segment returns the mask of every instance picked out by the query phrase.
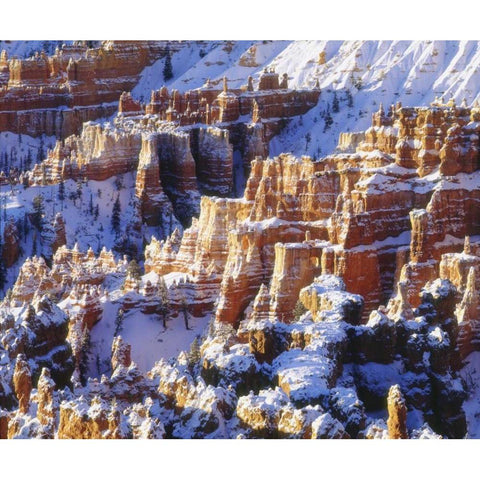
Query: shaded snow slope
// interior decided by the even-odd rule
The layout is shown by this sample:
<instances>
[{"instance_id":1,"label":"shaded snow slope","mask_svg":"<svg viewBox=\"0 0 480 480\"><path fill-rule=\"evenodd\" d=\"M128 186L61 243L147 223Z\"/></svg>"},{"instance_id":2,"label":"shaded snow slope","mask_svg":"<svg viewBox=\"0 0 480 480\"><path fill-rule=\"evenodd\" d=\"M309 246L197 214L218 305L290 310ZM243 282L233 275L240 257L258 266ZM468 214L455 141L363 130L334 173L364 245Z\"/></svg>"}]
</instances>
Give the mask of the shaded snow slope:
<instances>
[{"instance_id":1,"label":"shaded snow slope","mask_svg":"<svg viewBox=\"0 0 480 480\"><path fill-rule=\"evenodd\" d=\"M226 76L232 89L245 85L250 74L256 83L264 67L274 67L279 74L288 73L290 87L297 88L313 87L318 79L322 94L318 105L302 118L291 121L290 128L271 143L272 156L287 150L297 154L324 155L334 150L340 132L365 130L369 126L372 112L377 111L380 101L387 105L399 101L406 105L427 105L438 96L448 100L451 96L459 103L465 98L468 104L480 99L480 42L474 41L238 41L234 42L185 42L184 48L172 55L174 78L166 83L163 79L164 58L145 70L139 83L133 91L134 96L148 101L151 89L158 89L163 85L183 91L202 86L209 77L214 84ZM330 128L325 129L324 117L328 110L334 122ZM332 111L334 90L339 101L339 112ZM325 52L325 63L321 66L318 60L321 52ZM348 91L351 95L353 105L349 107Z\"/></svg>"}]
</instances>

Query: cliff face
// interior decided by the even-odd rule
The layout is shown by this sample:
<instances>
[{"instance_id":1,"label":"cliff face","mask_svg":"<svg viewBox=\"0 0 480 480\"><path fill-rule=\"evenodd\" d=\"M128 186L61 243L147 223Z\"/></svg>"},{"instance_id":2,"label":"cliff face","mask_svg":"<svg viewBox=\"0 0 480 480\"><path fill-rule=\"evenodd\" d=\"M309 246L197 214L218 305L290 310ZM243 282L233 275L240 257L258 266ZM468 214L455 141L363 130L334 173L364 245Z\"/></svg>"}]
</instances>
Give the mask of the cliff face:
<instances>
[{"instance_id":1,"label":"cliff face","mask_svg":"<svg viewBox=\"0 0 480 480\"><path fill-rule=\"evenodd\" d=\"M247 342L256 360L287 369L278 374L279 387L297 402L303 401L302 394L296 398L299 380L280 359L284 355L290 362L315 362L294 349L307 350L315 335L312 330L300 331L296 302L300 298L319 328L335 328L328 322L340 317L349 326L331 340L340 344L328 352L345 352L331 358L325 371L324 392L316 400L324 404L326 391L333 388L343 368L350 364L360 365L355 381L356 393L369 409L379 407L399 377L395 358L401 357L404 366L414 377L400 384L402 394L391 390L389 436L405 438L405 405L420 409L439 432L448 436L463 436L466 426L461 406L466 394L455 386L459 368L470 353L479 349L477 282L479 221L478 164L476 110L434 105L431 109L393 107L388 116L381 107L356 152L330 156L317 161L285 155L272 159L254 159L243 199L231 200L202 199L200 218L186 231L178 247L153 242L147 249L147 268L161 274L177 272L189 273L189 281L196 291L219 292L215 315L217 322L235 325L240 343ZM244 422L260 432L277 428L279 418L250 418L243 407L237 412ZM328 283L311 283L318 275L340 275L344 291L340 294ZM192 272L215 264L215 282L202 285ZM384 384L378 391L370 383L369 362L379 364ZM223 374L215 365L223 360L208 358L204 361L205 375L217 378ZM462 125L455 130L465 157L454 155L452 125ZM419 352L430 351L429 367L423 362ZM446 174L445 165L457 165ZM440 401L432 392L442 392ZM433 140L430 125L436 126ZM312 371L320 367L313 363Z\"/></svg>"},{"instance_id":2,"label":"cliff face","mask_svg":"<svg viewBox=\"0 0 480 480\"><path fill-rule=\"evenodd\" d=\"M3 63L0 96L0 131L10 131L36 136L43 134L64 138L80 130L83 122L112 115L116 110L119 97L122 92L131 90L136 84L143 69L165 54L168 42L130 42L106 41L98 48L89 48L83 43L78 43L72 46L64 46L49 57L42 53L27 59L8 59L6 52L2 57ZM175 44L168 48L176 48Z\"/></svg>"},{"instance_id":3,"label":"cliff face","mask_svg":"<svg viewBox=\"0 0 480 480\"><path fill-rule=\"evenodd\" d=\"M70 178L100 181L129 172L136 176L130 204L146 243L143 268L104 249L99 254L66 247L65 220L58 214L50 231L53 256L27 258L0 311L0 365L0 408L0 437L85 438L219 438L223 437L314 438L405 438L417 435L407 425L408 412L415 410L416 421L426 422L440 435L462 438L467 432L465 400L469 394L460 374L471 353L480 351L479 299L480 213L479 109L435 102L430 108L380 107L368 131L342 136L337 153L320 159L283 154L267 159L268 143L288 119L306 112L318 100L319 90L289 90L288 79L268 69L261 76L256 90L250 78L245 88L229 89L226 79L221 89L209 82L204 87L184 93L162 89L153 93L147 107L122 92L116 118L101 125L85 123L81 132L59 141L46 159L25 175L25 187L56 183ZM66 65L66 88L77 88L79 105L92 101L81 85L94 85L98 74L119 89L135 71L133 53L146 65L151 55L124 44L103 44L109 54L86 50L99 69L92 71L79 46ZM119 336L126 317L139 323L125 333L144 334L155 321L168 336L177 317L183 317L186 337L195 338L189 351L170 361L159 361L146 373L131 360L136 352ZM28 83L42 89L62 67L42 55L31 64L0 62L1 79L9 78L7 91ZM4 235L3 261L13 263L19 254L16 226L7 222ZM239 189L238 168L249 174L242 198L227 198ZM389 420L383 423L370 414L386 408ZM113 337L113 343L105 365L104 344ZM200 321L212 320L200 338ZM163 350L156 344L147 346L155 354ZM254 51L242 61L252 64ZM90 333L98 338L90 345ZM156 231L164 240L149 235Z\"/></svg>"},{"instance_id":4,"label":"cliff face","mask_svg":"<svg viewBox=\"0 0 480 480\"><path fill-rule=\"evenodd\" d=\"M45 296L36 297L28 306L24 304L21 308L14 309L12 313L6 315L2 313L0 320L0 355L4 362L11 361L16 358L16 363L7 363L6 367L1 370L0 381L2 388L0 394L0 406L9 408L15 401L13 395L18 399L21 413L28 412L32 384L36 386L42 367L48 367L58 386L68 385L73 369L70 344L66 341L68 330L68 319L63 311Z\"/></svg>"},{"instance_id":5,"label":"cliff face","mask_svg":"<svg viewBox=\"0 0 480 480\"><path fill-rule=\"evenodd\" d=\"M261 284L271 279L272 311L288 321L299 290L318 273L341 275L349 291L362 295L366 304L364 321L372 309L387 301L399 280L407 283L407 299L414 308L420 304L420 291L425 283L439 277L439 264L442 254L458 250L462 246L466 235L478 235L478 171L471 168L478 159L470 159L466 166L458 159L460 171L453 177L444 175L441 168L446 154L442 152L431 165L433 173L426 175L420 147L425 138L425 121L432 121L439 125L436 135L443 130L446 136L442 139L448 147L452 134L450 124L463 123L465 150L475 151L474 143L467 143L466 138L478 138L472 132L477 122L466 123L467 111L450 107L434 107L430 109L403 109L397 105L387 117L382 108L373 118L373 125L355 153L330 156L315 162L307 158L299 160L287 155L273 159L253 160L243 200L228 201L236 213L221 236L213 236L209 251L213 256L218 243L227 254L217 266L224 270L216 319L238 324L241 313L253 299ZM404 167L406 153L401 147L408 140L402 134L411 135L419 151L410 153L411 168ZM197 229L206 229L204 222L215 222L219 229L223 225L222 214L209 215L202 211ZM188 229L180 251L193 241ZM390 137L389 142L379 141L381 135ZM473 108L469 114L474 120L477 113ZM197 247L203 241L197 237ZM439 148L439 138L434 141Z\"/></svg>"}]
</instances>

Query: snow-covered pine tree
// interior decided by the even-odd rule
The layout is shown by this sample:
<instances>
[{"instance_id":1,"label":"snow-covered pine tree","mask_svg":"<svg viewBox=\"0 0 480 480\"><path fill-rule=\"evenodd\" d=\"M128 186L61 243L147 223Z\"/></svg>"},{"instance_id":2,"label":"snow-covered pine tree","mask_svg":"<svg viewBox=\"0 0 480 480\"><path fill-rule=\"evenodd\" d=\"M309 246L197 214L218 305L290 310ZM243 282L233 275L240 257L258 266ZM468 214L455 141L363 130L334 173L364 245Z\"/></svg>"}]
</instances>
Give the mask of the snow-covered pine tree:
<instances>
[{"instance_id":1,"label":"snow-covered pine tree","mask_svg":"<svg viewBox=\"0 0 480 480\"><path fill-rule=\"evenodd\" d=\"M119 195L117 195L116 199L113 206L112 212L112 216L111 221L112 229L118 236L118 234L120 230L120 217L121 207L119 197Z\"/></svg>"},{"instance_id":2,"label":"snow-covered pine tree","mask_svg":"<svg viewBox=\"0 0 480 480\"><path fill-rule=\"evenodd\" d=\"M162 320L163 327L166 328L166 318L169 311L168 289L165 282L164 278L161 276L158 285L158 291L159 301L158 312Z\"/></svg>"},{"instance_id":3,"label":"snow-covered pine tree","mask_svg":"<svg viewBox=\"0 0 480 480\"><path fill-rule=\"evenodd\" d=\"M164 68L163 69L163 75L164 81L167 81L173 78L173 69L172 65L170 49L167 45L166 51Z\"/></svg>"},{"instance_id":4,"label":"snow-covered pine tree","mask_svg":"<svg viewBox=\"0 0 480 480\"><path fill-rule=\"evenodd\" d=\"M298 300L294 308L293 313L295 320L298 321L300 317L306 313L308 311L300 300Z\"/></svg>"},{"instance_id":5,"label":"snow-covered pine tree","mask_svg":"<svg viewBox=\"0 0 480 480\"><path fill-rule=\"evenodd\" d=\"M77 198L81 200L82 199L83 189L83 183L81 179L78 179L76 185L76 194Z\"/></svg>"},{"instance_id":6,"label":"snow-covered pine tree","mask_svg":"<svg viewBox=\"0 0 480 480\"><path fill-rule=\"evenodd\" d=\"M86 325L82 333L81 346L81 355L79 367L80 371L80 380L83 386L85 386L88 378L88 363L91 346L90 333Z\"/></svg>"},{"instance_id":7,"label":"snow-covered pine tree","mask_svg":"<svg viewBox=\"0 0 480 480\"><path fill-rule=\"evenodd\" d=\"M182 295L180 302L180 308L182 312L184 318L184 322L186 330L190 330L189 323L189 319L188 304L186 300L185 296Z\"/></svg>"},{"instance_id":8,"label":"snow-covered pine tree","mask_svg":"<svg viewBox=\"0 0 480 480\"><path fill-rule=\"evenodd\" d=\"M38 195L33 198L33 209L31 217L31 221L33 225L39 232L43 232L44 222L43 218L44 214L44 205L43 200L44 200L42 195Z\"/></svg>"},{"instance_id":9,"label":"snow-covered pine tree","mask_svg":"<svg viewBox=\"0 0 480 480\"><path fill-rule=\"evenodd\" d=\"M40 140L40 144L39 148L37 152L37 163L43 162L45 154L44 149L44 141L42 137Z\"/></svg>"},{"instance_id":10,"label":"snow-covered pine tree","mask_svg":"<svg viewBox=\"0 0 480 480\"><path fill-rule=\"evenodd\" d=\"M333 119L330 113L329 107L325 113L324 121L325 121L324 129L323 131L325 132L331 127L333 123Z\"/></svg>"},{"instance_id":11,"label":"snow-covered pine tree","mask_svg":"<svg viewBox=\"0 0 480 480\"><path fill-rule=\"evenodd\" d=\"M196 336L193 341L190 347L190 350L187 355L189 369L193 372L195 368L199 363L201 359L200 344L199 338L200 337Z\"/></svg>"},{"instance_id":12,"label":"snow-covered pine tree","mask_svg":"<svg viewBox=\"0 0 480 480\"><path fill-rule=\"evenodd\" d=\"M115 330L114 335L115 337L119 335L121 333L123 326L124 315L124 311L121 307L117 312L117 314L115 320Z\"/></svg>"},{"instance_id":13,"label":"snow-covered pine tree","mask_svg":"<svg viewBox=\"0 0 480 480\"><path fill-rule=\"evenodd\" d=\"M332 105L332 110L334 113L338 113L339 111L339 102L336 91L334 91L334 95Z\"/></svg>"},{"instance_id":14,"label":"snow-covered pine tree","mask_svg":"<svg viewBox=\"0 0 480 480\"><path fill-rule=\"evenodd\" d=\"M349 89L346 90L347 106L349 108L353 108L353 97Z\"/></svg>"},{"instance_id":15,"label":"snow-covered pine tree","mask_svg":"<svg viewBox=\"0 0 480 480\"><path fill-rule=\"evenodd\" d=\"M127 268L127 274L130 274L134 279L139 280L142 274L142 270L140 266L138 264L135 259L134 259L129 262L129 264Z\"/></svg>"},{"instance_id":16,"label":"snow-covered pine tree","mask_svg":"<svg viewBox=\"0 0 480 480\"><path fill-rule=\"evenodd\" d=\"M62 179L59 184L58 191L58 200L62 202L62 204L65 199L65 185L63 179Z\"/></svg>"},{"instance_id":17,"label":"snow-covered pine tree","mask_svg":"<svg viewBox=\"0 0 480 480\"><path fill-rule=\"evenodd\" d=\"M90 194L89 204L88 211L91 216L93 216L94 212L93 200L93 196L94 195Z\"/></svg>"}]
</instances>

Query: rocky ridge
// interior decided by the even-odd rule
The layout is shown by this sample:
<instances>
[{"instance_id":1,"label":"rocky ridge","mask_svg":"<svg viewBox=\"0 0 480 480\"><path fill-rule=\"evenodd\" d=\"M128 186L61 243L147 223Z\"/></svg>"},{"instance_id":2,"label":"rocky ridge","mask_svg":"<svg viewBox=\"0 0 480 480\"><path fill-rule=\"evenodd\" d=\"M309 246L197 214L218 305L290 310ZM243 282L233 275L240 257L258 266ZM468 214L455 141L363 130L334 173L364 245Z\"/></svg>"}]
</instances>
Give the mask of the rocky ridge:
<instances>
[{"instance_id":1,"label":"rocky ridge","mask_svg":"<svg viewBox=\"0 0 480 480\"><path fill-rule=\"evenodd\" d=\"M116 118L101 125L85 123L81 132L58 142L46 160L21 177L25 188L56 185L69 180L101 182L116 176L134 173L135 207L138 217L133 233L158 232L144 248L144 270L126 257L120 260L107 250L68 248L64 218L59 214L42 235L48 237L52 255L31 257L22 265L16 283L1 305L0 437L19 438L408 438L463 437L470 433L468 403L473 393L464 369L479 350L478 264L480 260L478 107L436 98L429 107L380 106L366 132L342 134L337 153L322 158L284 154L268 159L268 142L283 128L286 120L310 111L321 95L317 87L298 92L288 88L288 78L268 69L242 88L229 89L227 79L182 93L164 88L153 92L147 106L122 92ZM136 352L120 335L125 316L135 318L139 330L154 320L167 331L174 319L184 317L186 335L195 319L210 318L209 328L196 338L189 351L142 369L132 360ZM4 262L15 262L18 226L9 222L5 237ZM91 342L100 332L113 344L106 367ZM248 178L242 198L229 198L238 188L238 159ZM255 48L241 62L246 66L257 65ZM326 55L319 56L318 65L326 65Z\"/></svg>"},{"instance_id":2,"label":"rocky ridge","mask_svg":"<svg viewBox=\"0 0 480 480\"><path fill-rule=\"evenodd\" d=\"M124 279L122 303L126 310L147 308L158 295L151 280L175 275L178 280L167 285L170 307L181 313L186 298L191 316L215 315L198 351L181 356L172 364L160 360L149 373L141 373L131 359L128 348L118 337L114 342L110 376L78 382L81 359L77 358L75 395L64 393L54 429L58 437L116 438L145 436L192 437L398 438L425 436L463 437L468 432L463 404L469 395L459 372L470 353L479 349L477 274L479 260L477 110L452 104L419 108L392 107L387 114L381 106L353 153L336 154L317 160L284 155L271 159L254 159L243 198L202 197L199 217L181 234L178 230L164 241L153 240L145 249L145 278L140 282L129 275L126 260L118 265L111 255L82 254L62 247L56 252L51 270L36 258L20 275L9 302L23 302L35 297L34 286L42 285L41 291L56 294L60 307L70 311L70 343L75 333L102 321L101 305L109 294L103 287L82 287L82 271L103 286L108 272ZM157 137L143 133L139 137L138 189L162 203L167 201L158 175L142 173L158 160ZM25 389L18 387L17 397L22 405L8 423L9 436L21 436L19 424L27 422L34 436L44 435L25 401ZM386 407L388 398L388 425L368 414ZM417 419L413 429L408 419L411 414ZM32 286L28 291L27 269Z\"/></svg>"}]
</instances>

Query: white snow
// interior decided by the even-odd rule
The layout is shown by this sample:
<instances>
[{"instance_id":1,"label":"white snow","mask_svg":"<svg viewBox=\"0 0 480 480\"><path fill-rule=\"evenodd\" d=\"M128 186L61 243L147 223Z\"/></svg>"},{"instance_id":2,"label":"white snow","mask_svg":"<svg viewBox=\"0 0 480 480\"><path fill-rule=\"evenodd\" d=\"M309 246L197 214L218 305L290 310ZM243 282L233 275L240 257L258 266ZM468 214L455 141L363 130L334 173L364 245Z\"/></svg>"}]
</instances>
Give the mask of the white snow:
<instances>
[{"instance_id":1,"label":"white snow","mask_svg":"<svg viewBox=\"0 0 480 480\"><path fill-rule=\"evenodd\" d=\"M461 378L466 382L468 394L468 397L463 406L466 415L468 434L468 438L480 438L480 352L473 352L467 357L465 366L463 368L460 373Z\"/></svg>"}]
</instances>

